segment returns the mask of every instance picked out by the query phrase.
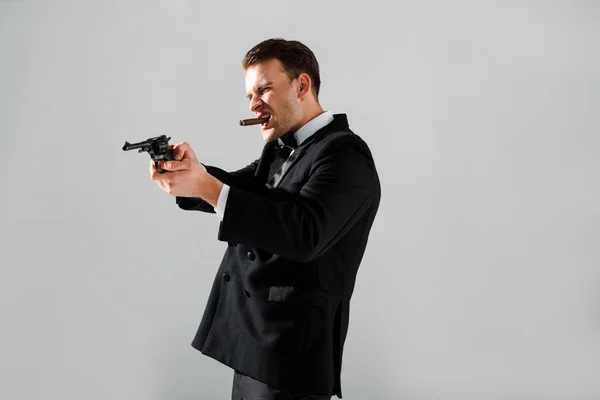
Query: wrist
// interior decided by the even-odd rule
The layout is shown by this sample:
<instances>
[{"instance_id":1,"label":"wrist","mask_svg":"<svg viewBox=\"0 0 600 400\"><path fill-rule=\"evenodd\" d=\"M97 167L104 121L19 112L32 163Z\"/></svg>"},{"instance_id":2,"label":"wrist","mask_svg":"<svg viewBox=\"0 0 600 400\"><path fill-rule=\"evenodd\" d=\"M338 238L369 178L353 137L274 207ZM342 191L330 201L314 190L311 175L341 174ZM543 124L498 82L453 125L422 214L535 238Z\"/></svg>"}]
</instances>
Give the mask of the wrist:
<instances>
[{"instance_id":1,"label":"wrist","mask_svg":"<svg viewBox=\"0 0 600 400\"><path fill-rule=\"evenodd\" d=\"M201 184L201 191L200 197L212 206L216 208L218 201L219 196L223 186L223 182L211 175L207 173L207 180Z\"/></svg>"}]
</instances>

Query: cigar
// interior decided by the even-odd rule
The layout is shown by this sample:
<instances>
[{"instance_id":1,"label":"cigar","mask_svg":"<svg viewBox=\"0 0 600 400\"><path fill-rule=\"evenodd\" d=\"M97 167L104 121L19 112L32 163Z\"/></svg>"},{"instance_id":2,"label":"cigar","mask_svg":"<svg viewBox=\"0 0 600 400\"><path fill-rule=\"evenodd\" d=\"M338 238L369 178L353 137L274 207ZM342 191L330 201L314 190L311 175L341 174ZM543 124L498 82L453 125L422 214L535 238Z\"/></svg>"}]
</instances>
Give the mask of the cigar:
<instances>
[{"instance_id":1,"label":"cigar","mask_svg":"<svg viewBox=\"0 0 600 400\"><path fill-rule=\"evenodd\" d=\"M239 124L242 126L246 126L260 124L268 120L268 118L251 118L249 119L244 119L239 121Z\"/></svg>"}]
</instances>

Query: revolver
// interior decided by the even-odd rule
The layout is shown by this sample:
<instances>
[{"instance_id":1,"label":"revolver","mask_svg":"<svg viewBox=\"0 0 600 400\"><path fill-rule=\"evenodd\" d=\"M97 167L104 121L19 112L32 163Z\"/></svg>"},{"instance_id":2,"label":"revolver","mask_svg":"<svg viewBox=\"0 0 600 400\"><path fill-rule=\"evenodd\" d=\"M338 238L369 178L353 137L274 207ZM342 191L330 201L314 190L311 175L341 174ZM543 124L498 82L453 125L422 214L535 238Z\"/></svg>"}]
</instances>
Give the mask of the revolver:
<instances>
[{"instance_id":1,"label":"revolver","mask_svg":"<svg viewBox=\"0 0 600 400\"><path fill-rule=\"evenodd\" d=\"M141 142L131 144L126 141L122 149L125 151L137 149L139 153L144 152L148 152L155 165L157 172L161 173L168 172L159 167L159 161L164 160L173 160L174 158L172 148L169 148L169 140L172 138L165 135L160 135L162 136L153 137Z\"/></svg>"}]
</instances>

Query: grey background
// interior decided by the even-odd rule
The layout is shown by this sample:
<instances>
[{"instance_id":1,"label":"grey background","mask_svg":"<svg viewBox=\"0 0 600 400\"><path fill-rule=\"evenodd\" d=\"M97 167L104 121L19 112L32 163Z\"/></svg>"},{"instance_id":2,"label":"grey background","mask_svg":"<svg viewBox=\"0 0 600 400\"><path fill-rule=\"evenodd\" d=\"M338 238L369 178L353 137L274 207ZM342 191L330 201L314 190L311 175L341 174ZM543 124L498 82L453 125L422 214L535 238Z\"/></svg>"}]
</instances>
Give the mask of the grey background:
<instances>
[{"instance_id":1,"label":"grey background","mask_svg":"<svg viewBox=\"0 0 600 400\"><path fill-rule=\"evenodd\" d=\"M240 128L236 121L249 116L240 61L245 51L263 39L279 36L303 41L315 51L322 69L322 104L325 109L348 114L352 129L370 144L382 181L383 198L357 281L342 374L344 399L600 399L600 264L599 112L600 88L599 3L594 1L532 2L321 2L317 1L205 2L182 0L0 1L1 262L0 297L0 399L228 399L232 372L189 346L226 244L218 241L216 216L178 210L172 198L149 179L149 155L120 151L124 141L139 141L162 133L172 136L172 142L189 141L202 162L237 170L257 157L264 143L257 127Z\"/></svg>"}]
</instances>

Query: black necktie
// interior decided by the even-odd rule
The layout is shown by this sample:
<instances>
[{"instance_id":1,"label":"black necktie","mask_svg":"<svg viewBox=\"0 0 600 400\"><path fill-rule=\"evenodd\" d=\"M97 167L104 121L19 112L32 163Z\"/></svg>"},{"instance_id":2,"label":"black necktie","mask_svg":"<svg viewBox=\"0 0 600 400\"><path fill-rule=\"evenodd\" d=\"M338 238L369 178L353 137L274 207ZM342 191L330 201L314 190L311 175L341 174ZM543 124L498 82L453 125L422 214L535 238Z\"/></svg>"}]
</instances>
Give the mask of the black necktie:
<instances>
[{"instance_id":1,"label":"black necktie","mask_svg":"<svg viewBox=\"0 0 600 400\"><path fill-rule=\"evenodd\" d=\"M269 171L269 180L279 171L282 165L287 159L292 151L297 147L297 143L293 133L289 133L281 137L281 139L284 144L285 145L281 146L277 142L273 147L274 155L273 160L270 166Z\"/></svg>"}]
</instances>

